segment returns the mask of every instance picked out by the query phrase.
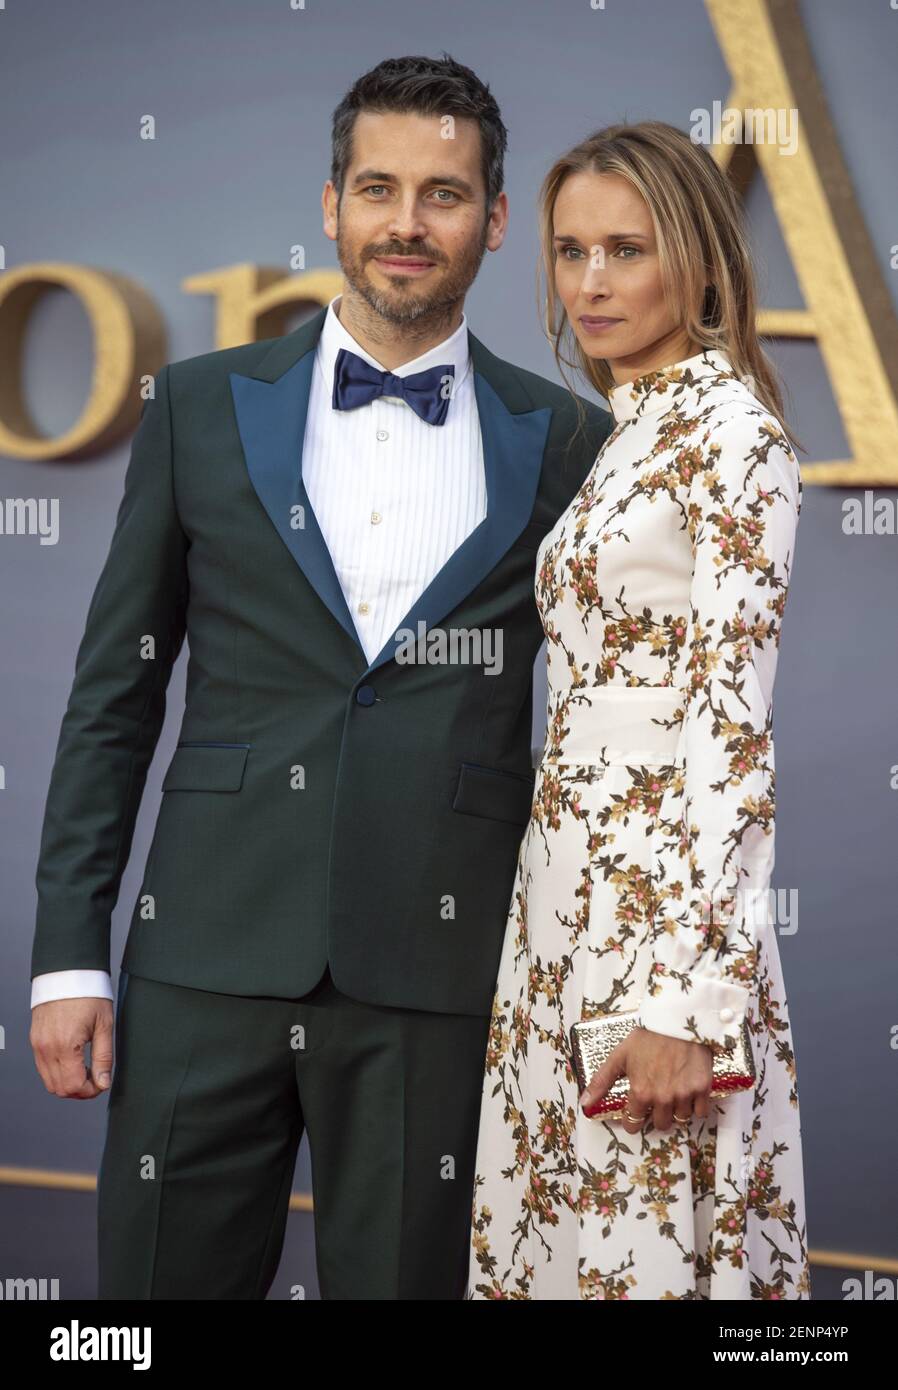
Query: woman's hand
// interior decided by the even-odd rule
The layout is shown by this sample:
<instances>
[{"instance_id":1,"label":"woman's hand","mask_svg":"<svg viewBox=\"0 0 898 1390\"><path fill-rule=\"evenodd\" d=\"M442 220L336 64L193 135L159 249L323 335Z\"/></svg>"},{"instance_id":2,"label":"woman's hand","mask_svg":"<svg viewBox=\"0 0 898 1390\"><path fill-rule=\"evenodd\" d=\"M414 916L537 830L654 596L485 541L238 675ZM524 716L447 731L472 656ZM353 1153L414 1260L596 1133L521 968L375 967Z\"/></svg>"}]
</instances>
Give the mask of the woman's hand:
<instances>
[{"instance_id":1,"label":"woman's hand","mask_svg":"<svg viewBox=\"0 0 898 1390\"><path fill-rule=\"evenodd\" d=\"M624 1110L609 1113L602 1118L621 1121L629 1134L639 1133L646 1117L650 1116L654 1127L660 1130L668 1130L672 1123L688 1121L695 1117L707 1118L710 1110L710 1091L713 1083L712 1056L710 1048L700 1043L671 1037L636 1026L612 1052L604 1065L598 1070L581 1096L580 1103L585 1114L590 1115L594 1106L604 1097L619 1077L626 1076L630 1082L628 1099ZM627 1111L638 1120L630 1122L625 1117Z\"/></svg>"}]
</instances>

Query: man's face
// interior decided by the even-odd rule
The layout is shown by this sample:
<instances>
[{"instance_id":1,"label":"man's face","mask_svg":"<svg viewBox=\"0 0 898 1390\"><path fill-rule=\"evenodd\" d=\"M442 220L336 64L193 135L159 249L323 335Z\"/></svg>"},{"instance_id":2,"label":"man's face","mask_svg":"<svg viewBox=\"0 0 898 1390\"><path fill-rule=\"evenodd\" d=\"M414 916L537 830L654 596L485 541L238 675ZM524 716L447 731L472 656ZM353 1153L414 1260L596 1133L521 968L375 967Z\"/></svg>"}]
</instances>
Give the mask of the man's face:
<instances>
[{"instance_id":1,"label":"man's face","mask_svg":"<svg viewBox=\"0 0 898 1390\"><path fill-rule=\"evenodd\" d=\"M420 318L444 312L462 300L475 277L486 249L496 250L504 238L508 202L503 193L488 217L480 157L480 130L475 120L411 114L361 112L354 123L351 158L338 206L334 187L329 181L324 190L325 231L337 244L338 259L347 282L377 314L394 324L409 324Z\"/></svg>"}]
</instances>

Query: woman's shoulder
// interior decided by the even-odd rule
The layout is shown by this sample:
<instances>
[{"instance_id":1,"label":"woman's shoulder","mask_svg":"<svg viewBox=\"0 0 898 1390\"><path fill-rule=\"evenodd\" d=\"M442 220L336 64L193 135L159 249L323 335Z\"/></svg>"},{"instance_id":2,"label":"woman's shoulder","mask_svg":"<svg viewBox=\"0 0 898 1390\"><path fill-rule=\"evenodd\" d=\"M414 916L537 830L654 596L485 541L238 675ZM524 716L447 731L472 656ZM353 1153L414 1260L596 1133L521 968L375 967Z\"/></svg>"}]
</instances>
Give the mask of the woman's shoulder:
<instances>
[{"instance_id":1,"label":"woman's shoulder","mask_svg":"<svg viewBox=\"0 0 898 1390\"><path fill-rule=\"evenodd\" d=\"M717 386L707 399L703 419L705 428L710 430L716 440L735 444L762 435L774 442L788 454L793 454L792 446L780 420L754 393L749 384L737 378Z\"/></svg>"},{"instance_id":2,"label":"woman's shoulder","mask_svg":"<svg viewBox=\"0 0 898 1390\"><path fill-rule=\"evenodd\" d=\"M720 388L713 401L708 401L702 422L705 444L729 459L761 462L779 466L798 475L799 463L787 433L778 417L739 380Z\"/></svg>"},{"instance_id":3,"label":"woman's shoulder","mask_svg":"<svg viewBox=\"0 0 898 1390\"><path fill-rule=\"evenodd\" d=\"M766 497L781 497L797 511L801 506L802 484L799 461L780 420L740 380L721 388L721 399L710 402L702 423L704 451L713 474L715 487L735 495L762 493Z\"/></svg>"}]
</instances>

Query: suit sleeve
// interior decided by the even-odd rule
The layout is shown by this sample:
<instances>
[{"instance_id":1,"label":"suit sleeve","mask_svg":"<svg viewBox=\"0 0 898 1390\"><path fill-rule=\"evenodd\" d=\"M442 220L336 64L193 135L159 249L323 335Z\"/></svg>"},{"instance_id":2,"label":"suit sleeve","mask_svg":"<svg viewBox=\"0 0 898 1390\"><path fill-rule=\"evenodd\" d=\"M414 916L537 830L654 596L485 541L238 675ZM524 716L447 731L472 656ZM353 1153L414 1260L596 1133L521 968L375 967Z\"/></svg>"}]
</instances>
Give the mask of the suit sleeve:
<instances>
[{"instance_id":1,"label":"suit sleeve","mask_svg":"<svg viewBox=\"0 0 898 1390\"><path fill-rule=\"evenodd\" d=\"M774 858L775 787L772 697L782 618L789 582L801 496L798 462L776 420L762 412L745 412L713 428L697 456L688 492L686 520L693 556L684 710L676 757L679 768L665 790L653 838L655 877L653 963L638 1022L654 1032L712 1045L733 1040L757 985L758 926L769 929L768 893Z\"/></svg>"},{"instance_id":2,"label":"suit sleeve","mask_svg":"<svg viewBox=\"0 0 898 1390\"><path fill-rule=\"evenodd\" d=\"M90 604L76 660L74 679L62 723L46 802L36 877L38 901L31 976L70 969L110 971L110 920L128 856L146 775L164 721L166 688L186 630L188 539L181 527L175 506L169 365L157 375L155 397L145 405L134 439L111 545Z\"/></svg>"},{"instance_id":3,"label":"suit sleeve","mask_svg":"<svg viewBox=\"0 0 898 1390\"><path fill-rule=\"evenodd\" d=\"M583 397L579 397L586 409L589 429L591 434L592 456L590 467L613 431L614 427L614 420L610 412Z\"/></svg>"}]
</instances>

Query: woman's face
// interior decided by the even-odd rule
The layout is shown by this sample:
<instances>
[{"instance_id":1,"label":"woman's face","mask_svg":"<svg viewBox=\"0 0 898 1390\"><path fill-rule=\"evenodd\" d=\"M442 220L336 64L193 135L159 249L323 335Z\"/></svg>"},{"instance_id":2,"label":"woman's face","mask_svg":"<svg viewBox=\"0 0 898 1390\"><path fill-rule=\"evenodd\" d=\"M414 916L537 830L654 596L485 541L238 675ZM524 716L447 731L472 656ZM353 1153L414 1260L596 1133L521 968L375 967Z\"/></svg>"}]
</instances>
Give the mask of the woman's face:
<instances>
[{"instance_id":1,"label":"woman's face","mask_svg":"<svg viewBox=\"0 0 898 1390\"><path fill-rule=\"evenodd\" d=\"M581 347L589 357L606 360L618 384L689 356L699 350L674 318L664 299L658 250L649 207L633 185L621 175L581 171L566 178L556 197L553 222L556 288Z\"/></svg>"}]
</instances>

